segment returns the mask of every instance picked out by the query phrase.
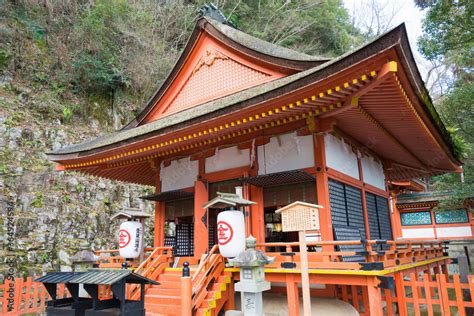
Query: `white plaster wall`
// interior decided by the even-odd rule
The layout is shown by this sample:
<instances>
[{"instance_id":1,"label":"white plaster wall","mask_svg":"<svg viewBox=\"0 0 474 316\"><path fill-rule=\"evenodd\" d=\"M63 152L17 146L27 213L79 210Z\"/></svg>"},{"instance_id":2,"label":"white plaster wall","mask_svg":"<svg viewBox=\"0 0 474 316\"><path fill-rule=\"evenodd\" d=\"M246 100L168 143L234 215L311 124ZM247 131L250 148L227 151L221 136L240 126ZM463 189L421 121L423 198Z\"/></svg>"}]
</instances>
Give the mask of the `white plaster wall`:
<instances>
[{"instance_id":1,"label":"white plaster wall","mask_svg":"<svg viewBox=\"0 0 474 316\"><path fill-rule=\"evenodd\" d=\"M364 180L364 182L374 186L383 190L385 190L385 177L383 167L383 165L372 157L366 156L364 155L361 160L362 169Z\"/></svg>"},{"instance_id":2,"label":"white plaster wall","mask_svg":"<svg viewBox=\"0 0 474 316\"><path fill-rule=\"evenodd\" d=\"M360 179L359 174L357 159L357 155L353 152L351 146L347 144L340 139L330 134L326 134L324 140L325 140L326 162L327 166L340 172L357 179Z\"/></svg>"},{"instance_id":3,"label":"white plaster wall","mask_svg":"<svg viewBox=\"0 0 474 316\"><path fill-rule=\"evenodd\" d=\"M216 151L216 153L214 156L206 158L205 163L205 167L206 173L215 172L238 167L247 166L250 164L250 158L249 149L240 150L237 146L233 146L235 147L231 147Z\"/></svg>"},{"instance_id":4,"label":"white plaster wall","mask_svg":"<svg viewBox=\"0 0 474 316\"><path fill-rule=\"evenodd\" d=\"M161 171L160 175L161 179L161 191L164 192L186 188L193 187L198 175L198 161L191 161L189 157L177 160L173 160L169 166L165 167L161 166Z\"/></svg>"},{"instance_id":5,"label":"white plaster wall","mask_svg":"<svg viewBox=\"0 0 474 316\"><path fill-rule=\"evenodd\" d=\"M432 228L411 228L409 229L402 229L402 237L405 238L435 238L434 229Z\"/></svg>"},{"instance_id":6,"label":"white plaster wall","mask_svg":"<svg viewBox=\"0 0 474 316\"><path fill-rule=\"evenodd\" d=\"M438 227L436 228L437 236L438 238L453 237L471 237L472 235L471 227L469 226L458 226L454 227Z\"/></svg>"},{"instance_id":7,"label":"white plaster wall","mask_svg":"<svg viewBox=\"0 0 474 316\"><path fill-rule=\"evenodd\" d=\"M297 136L296 133L290 133L277 136L271 138L269 143L258 147L257 151L259 167L258 174L260 175L292 170L306 168L315 166L314 165L313 135L301 136Z\"/></svg>"}]
</instances>

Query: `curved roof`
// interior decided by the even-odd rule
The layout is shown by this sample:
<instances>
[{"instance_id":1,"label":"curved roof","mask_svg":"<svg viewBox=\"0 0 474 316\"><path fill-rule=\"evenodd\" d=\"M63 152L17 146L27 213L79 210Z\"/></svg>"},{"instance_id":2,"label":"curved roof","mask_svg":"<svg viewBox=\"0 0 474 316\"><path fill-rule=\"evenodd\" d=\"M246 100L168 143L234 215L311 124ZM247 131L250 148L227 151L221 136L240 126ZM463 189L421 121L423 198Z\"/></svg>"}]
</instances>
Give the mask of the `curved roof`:
<instances>
[{"instance_id":1,"label":"curved roof","mask_svg":"<svg viewBox=\"0 0 474 316\"><path fill-rule=\"evenodd\" d=\"M232 27L217 21L209 17L205 16L198 19L195 28L190 37L181 55L165 80L149 100L146 105L136 118L127 124L123 129L133 128L141 124L141 123L154 108L178 74L197 42L201 33L204 32L239 52L269 64L273 67L282 69L292 73L311 68L321 64L330 60L329 58L314 56L302 53L270 43L247 34Z\"/></svg>"},{"instance_id":2,"label":"curved roof","mask_svg":"<svg viewBox=\"0 0 474 316\"><path fill-rule=\"evenodd\" d=\"M208 17L203 17L214 27L230 39L248 48L269 56L283 59L299 61L328 61L330 58L310 55L303 53L268 42L255 37L243 32L228 25L219 22Z\"/></svg>"},{"instance_id":3,"label":"curved roof","mask_svg":"<svg viewBox=\"0 0 474 316\"><path fill-rule=\"evenodd\" d=\"M373 40L373 41L323 64L292 75L271 81L194 107L165 117L141 126L129 129L124 129L86 142L65 147L54 151L48 152L48 155L64 155L97 149L149 134L159 132L166 129L174 127L179 128L181 124L190 120L205 116L227 108L237 104L263 95L272 91L283 88L291 84L297 84L305 79L321 79L325 77L317 74L326 75L341 68L340 65L346 66L358 60L355 56L358 52L366 56L385 47L393 46L396 42L400 41L400 32L407 33L403 24L399 26ZM432 118L442 133L445 129L438 117ZM423 85L421 78L415 79L414 85L419 87ZM427 109L430 114L437 112L431 109ZM450 145L450 138L445 138L447 143ZM424 91L418 91L421 95ZM215 22L229 28L223 24ZM201 19L210 19L206 17ZM291 86L297 88L297 86Z\"/></svg>"},{"instance_id":4,"label":"curved roof","mask_svg":"<svg viewBox=\"0 0 474 316\"><path fill-rule=\"evenodd\" d=\"M192 129L197 129L204 122L213 122L224 117L228 118L269 106L280 100L310 95L331 82L368 71L380 66L390 60L398 60L400 67L400 77L393 76L383 84L361 98L363 106L334 114L346 134L354 137L362 144L370 143L374 150L379 150L383 157L394 159L399 162L389 166L389 176L390 180L408 179L427 173L428 167L435 173L457 171L459 163L453 153L451 141L430 100L410 50L404 25L400 25L369 43L357 49L332 60L282 78L273 80L156 120L147 124L122 130L85 143L74 145L48 153L50 160L66 163L82 162L86 159L101 159L105 155L115 155L120 151L143 145L159 138L163 140L183 135ZM80 169L85 172L89 171L115 178L120 170L98 171L100 167ZM336 92L331 98L346 98L347 94ZM137 164L136 168L146 169L152 167ZM406 90L410 95L411 101L407 103ZM366 125L367 121L373 125L370 131ZM206 18L199 21L211 25ZM371 134L377 142L369 142ZM430 159L439 154L437 161ZM394 157L394 147L398 150ZM126 177L126 181L134 182Z\"/></svg>"}]
</instances>

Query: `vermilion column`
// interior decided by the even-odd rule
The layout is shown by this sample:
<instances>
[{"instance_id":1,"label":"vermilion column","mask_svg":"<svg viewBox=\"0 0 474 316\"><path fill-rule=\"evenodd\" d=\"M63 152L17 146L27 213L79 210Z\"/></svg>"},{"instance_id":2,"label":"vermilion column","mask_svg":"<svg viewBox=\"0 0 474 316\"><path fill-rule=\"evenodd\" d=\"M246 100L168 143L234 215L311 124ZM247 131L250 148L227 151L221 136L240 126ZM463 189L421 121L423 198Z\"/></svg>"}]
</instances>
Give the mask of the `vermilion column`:
<instances>
[{"instance_id":1,"label":"vermilion column","mask_svg":"<svg viewBox=\"0 0 474 316\"><path fill-rule=\"evenodd\" d=\"M314 135L314 151L315 155L316 179L317 203L323 207L320 211L320 222L321 238L326 241L333 240L333 236L331 215L329 195L328 178L326 167L326 163L324 139L324 135ZM331 246L324 246L322 250L331 251Z\"/></svg>"},{"instance_id":2,"label":"vermilion column","mask_svg":"<svg viewBox=\"0 0 474 316\"><path fill-rule=\"evenodd\" d=\"M207 224L208 218L205 210L203 206L208 200L208 191L207 186L204 182L200 181L196 181L194 187L194 257L199 258L207 251L208 247L208 231ZM203 222L203 218L206 223Z\"/></svg>"},{"instance_id":3,"label":"vermilion column","mask_svg":"<svg viewBox=\"0 0 474 316\"><path fill-rule=\"evenodd\" d=\"M165 206L164 202L160 202L156 201L155 204L155 208L154 221L155 219L154 228L154 247L164 247L164 236L165 214ZM156 171L156 175L155 192L158 193L162 192L161 191L160 170L159 163Z\"/></svg>"},{"instance_id":4,"label":"vermilion column","mask_svg":"<svg viewBox=\"0 0 474 316\"><path fill-rule=\"evenodd\" d=\"M154 247L163 247L164 245L164 236L165 214L165 206L164 202L155 202L155 214L154 235Z\"/></svg>"},{"instance_id":5,"label":"vermilion column","mask_svg":"<svg viewBox=\"0 0 474 316\"><path fill-rule=\"evenodd\" d=\"M251 185L250 186L250 199L257 204L251 206L251 233L256 239L258 243L265 243L265 234L264 213L263 188Z\"/></svg>"},{"instance_id":6,"label":"vermilion column","mask_svg":"<svg viewBox=\"0 0 474 316\"><path fill-rule=\"evenodd\" d=\"M364 178L362 164L361 158L358 158L358 164L359 178L362 183L361 195L363 212L364 222L366 234L366 239L371 239L370 230L369 220L367 207L366 194L364 183Z\"/></svg>"},{"instance_id":7,"label":"vermilion column","mask_svg":"<svg viewBox=\"0 0 474 316\"><path fill-rule=\"evenodd\" d=\"M395 240L398 238L402 238L402 234L401 223L400 213L396 205L397 196L393 193L392 192L390 195L391 199L391 207L390 216L392 227L393 239Z\"/></svg>"}]
</instances>

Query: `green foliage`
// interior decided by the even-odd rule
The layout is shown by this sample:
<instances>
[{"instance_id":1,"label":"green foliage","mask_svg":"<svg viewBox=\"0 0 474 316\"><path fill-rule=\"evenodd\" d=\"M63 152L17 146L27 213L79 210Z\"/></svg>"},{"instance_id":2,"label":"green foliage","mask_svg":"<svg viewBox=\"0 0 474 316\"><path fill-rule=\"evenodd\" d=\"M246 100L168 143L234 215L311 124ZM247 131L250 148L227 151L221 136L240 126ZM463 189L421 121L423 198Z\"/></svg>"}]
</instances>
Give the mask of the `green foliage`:
<instances>
[{"instance_id":1,"label":"green foliage","mask_svg":"<svg viewBox=\"0 0 474 316\"><path fill-rule=\"evenodd\" d=\"M474 82L468 82L465 80L458 80L457 84L450 91L441 101L438 105L438 110L445 123L449 126L455 127L460 136L464 138L466 142L472 146L474 143L474 108L471 101L474 100Z\"/></svg>"},{"instance_id":2,"label":"green foliage","mask_svg":"<svg viewBox=\"0 0 474 316\"><path fill-rule=\"evenodd\" d=\"M30 205L35 208L40 208L42 207L44 203L43 198L44 200L43 193L41 192L37 192L35 193L35 197L32 201Z\"/></svg>"},{"instance_id":3,"label":"green foliage","mask_svg":"<svg viewBox=\"0 0 474 316\"><path fill-rule=\"evenodd\" d=\"M10 62L12 55L8 51L1 49L0 50L0 71L1 71L5 70Z\"/></svg>"},{"instance_id":4,"label":"green foliage","mask_svg":"<svg viewBox=\"0 0 474 316\"><path fill-rule=\"evenodd\" d=\"M467 158L468 154L471 149L459 132L459 129L454 127L448 127L447 130L453 142L454 155L460 159Z\"/></svg>"},{"instance_id":5,"label":"green foliage","mask_svg":"<svg viewBox=\"0 0 474 316\"><path fill-rule=\"evenodd\" d=\"M335 56L344 53L354 45L360 43L359 33L350 23L348 14L341 1L335 0L305 1L268 0L266 1L226 1L222 8L224 12L238 28L250 34L276 44L314 55Z\"/></svg>"},{"instance_id":6,"label":"green foliage","mask_svg":"<svg viewBox=\"0 0 474 316\"><path fill-rule=\"evenodd\" d=\"M448 92L435 105L453 140L455 154L464 161L464 183L459 174L447 174L431 178L432 189L452 192L451 197L441 202L440 208L452 208L461 205L467 197L472 197L474 190L474 108L471 103L474 98L474 85L472 72L473 62L472 54L474 47L474 2L469 0L449 1L435 0L435 1L415 0L416 4L420 7L427 10L425 19L423 23L423 35L419 42L420 50L424 56L430 60L436 60L445 64L452 70L453 79Z\"/></svg>"},{"instance_id":7,"label":"green foliage","mask_svg":"<svg viewBox=\"0 0 474 316\"><path fill-rule=\"evenodd\" d=\"M118 39L121 39L121 32L120 27L123 23L127 23L127 16L130 11L126 1L97 1L94 6L84 12L74 29L75 39L83 44L74 52L72 66L74 70L74 78L78 86L87 90L106 91L112 91L127 84L127 75L125 67L121 62L120 54L121 44Z\"/></svg>"},{"instance_id":8,"label":"green foliage","mask_svg":"<svg viewBox=\"0 0 474 316\"><path fill-rule=\"evenodd\" d=\"M474 44L474 2L470 0L449 1L439 0L430 2L434 3L430 6L426 2L419 5L429 8L423 24L423 35L419 41L420 51L430 60L436 59L451 58L457 65L472 67L473 63L472 55Z\"/></svg>"},{"instance_id":9,"label":"green foliage","mask_svg":"<svg viewBox=\"0 0 474 316\"><path fill-rule=\"evenodd\" d=\"M63 108L63 122L70 122L73 116L73 112L71 108L66 106L66 107Z\"/></svg>"},{"instance_id":10,"label":"green foliage","mask_svg":"<svg viewBox=\"0 0 474 316\"><path fill-rule=\"evenodd\" d=\"M8 167L6 163L4 162L0 162L0 175L4 175L7 174L8 170Z\"/></svg>"}]
</instances>

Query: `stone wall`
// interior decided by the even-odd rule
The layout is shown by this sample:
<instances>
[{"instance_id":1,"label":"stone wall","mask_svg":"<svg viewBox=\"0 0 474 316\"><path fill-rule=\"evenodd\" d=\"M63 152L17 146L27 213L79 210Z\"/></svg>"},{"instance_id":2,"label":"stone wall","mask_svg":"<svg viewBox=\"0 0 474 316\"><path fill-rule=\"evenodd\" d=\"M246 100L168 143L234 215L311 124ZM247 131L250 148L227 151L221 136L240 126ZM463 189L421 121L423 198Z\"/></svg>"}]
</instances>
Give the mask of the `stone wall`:
<instances>
[{"instance_id":1,"label":"stone wall","mask_svg":"<svg viewBox=\"0 0 474 316\"><path fill-rule=\"evenodd\" d=\"M469 257L471 264L471 274L474 270L474 241L452 241L449 245L448 253L451 258L456 258L460 256L467 256L465 248L467 249L467 253ZM459 269L457 264L449 264L449 272L453 274L459 274Z\"/></svg>"},{"instance_id":2,"label":"stone wall","mask_svg":"<svg viewBox=\"0 0 474 316\"><path fill-rule=\"evenodd\" d=\"M47 160L45 152L73 143L81 142L108 132L98 121L62 123L59 119L51 120L51 114L45 115L39 110L41 101L29 89L12 88L12 82L0 82L0 270L0 283L4 277L6 268L5 259L7 252L7 202L12 202L14 206L14 255L16 259L16 270L18 275L32 275L70 265L69 257L79 249L79 245L86 243L94 250L112 248L116 248L116 234L118 223L110 221L110 216L122 207L136 207L153 214L153 203L142 200L138 197L151 193L153 189L139 186L124 184L71 172L59 172L54 170L54 164ZM147 220L146 245L152 245L153 220Z\"/></svg>"}]
</instances>

